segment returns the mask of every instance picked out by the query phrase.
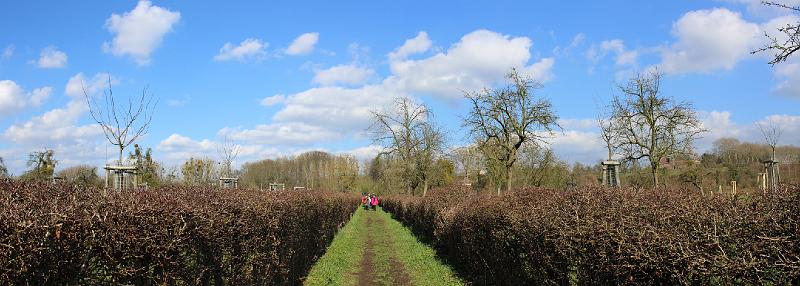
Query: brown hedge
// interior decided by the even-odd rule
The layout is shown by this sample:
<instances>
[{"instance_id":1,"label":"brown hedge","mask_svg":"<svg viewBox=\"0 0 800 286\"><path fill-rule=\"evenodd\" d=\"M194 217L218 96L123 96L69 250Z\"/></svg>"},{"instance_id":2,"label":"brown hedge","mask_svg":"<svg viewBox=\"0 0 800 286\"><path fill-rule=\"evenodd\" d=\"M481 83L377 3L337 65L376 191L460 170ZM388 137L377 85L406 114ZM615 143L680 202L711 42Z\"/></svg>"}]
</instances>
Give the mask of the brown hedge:
<instances>
[{"instance_id":1,"label":"brown hedge","mask_svg":"<svg viewBox=\"0 0 800 286\"><path fill-rule=\"evenodd\" d=\"M800 285L800 188L788 187L765 195L758 193L704 197L690 190L662 189L639 191L631 189L611 189L588 187L573 191L542 189L519 190L502 196L475 196L454 188L437 189L426 198L397 196L384 198L382 206L434 246L441 256L469 280L478 285L536 285L559 284L601 285L622 284L670 285L720 285L739 284Z\"/></svg>"},{"instance_id":2,"label":"brown hedge","mask_svg":"<svg viewBox=\"0 0 800 286\"><path fill-rule=\"evenodd\" d=\"M320 192L263 192L247 190L224 191L212 189L177 187L117 192L57 185L14 182L0 180L0 284L29 285L125 284L146 285L160 284L179 285L263 285L298 284L316 259L322 255L334 234L350 217L359 203L358 198L351 195Z\"/></svg>"}]
</instances>

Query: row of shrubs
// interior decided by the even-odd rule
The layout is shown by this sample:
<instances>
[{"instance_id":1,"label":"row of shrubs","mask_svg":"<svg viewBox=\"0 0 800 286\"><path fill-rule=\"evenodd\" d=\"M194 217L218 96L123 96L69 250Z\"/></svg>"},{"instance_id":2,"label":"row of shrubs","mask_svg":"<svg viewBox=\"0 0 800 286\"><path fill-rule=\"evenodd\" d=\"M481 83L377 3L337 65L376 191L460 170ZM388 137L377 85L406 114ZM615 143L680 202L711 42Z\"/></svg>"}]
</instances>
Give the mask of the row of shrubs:
<instances>
[{"instance_id":1,"label":"row of shrubs","mask_svg":"<svg viewBox=\"0 0 800 286\"><path fill-rule=\"evenodd\" d=\"M572 191L562 191L547 189L524 189L497 196L477 196L466 190L452 187L431 191L427 197L390 196L383 199L382 206L434 247L440 256L476 285L611 285L626 284L677 285L681 284L708 285L752 284L761 285L800 285L800 188L787 186L776 192L705 196L693 191L674 189L635 190L588 187Z\"/></svg>"},{"instance_id":2,"label":"row of shrubs","mask_svg":"<svg viewBox=\"0 0 800 286\"><path fill-rule=\"evenodd\" d=\"M106 191L99 189L84 189L72 186L17 182L0 180L0 285L80 285L95 284L114 285L123 284L146 285L160 284L177 285L271 285L298 284L314 262L322 255L335 233L350 217L359 203L357 197L346 194L318 192L260 192L256 190L222 190L184 187L171 187L146 190Z\"/></svg>"}]
</instances>

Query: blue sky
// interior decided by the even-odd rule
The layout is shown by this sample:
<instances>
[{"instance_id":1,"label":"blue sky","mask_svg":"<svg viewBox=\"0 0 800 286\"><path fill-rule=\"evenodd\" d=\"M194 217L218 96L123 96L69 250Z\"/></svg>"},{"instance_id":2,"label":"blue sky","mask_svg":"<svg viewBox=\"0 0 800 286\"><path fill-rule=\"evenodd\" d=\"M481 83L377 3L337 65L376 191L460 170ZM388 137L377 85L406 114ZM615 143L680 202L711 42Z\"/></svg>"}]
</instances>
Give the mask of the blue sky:
<instances>
[{"instance_id":1,"label":"blue sky","mask_svg":"<svg viewBox=\"0 0 800 286\"><path fill-rule=\"evenodd\" d=\"M352 154L363 160L379 151L363 133L369 122L369 111L384 107L395 96L410 96L431 107L437 122L450 132L451 145L466 145L459 119L468 109L460 91L496 85L508 69L515 66L546 85L540 92L552 101L565 129L549 141L559 156L567 161L596 162L604 153L593 123L599 107L612 96L615 84L638 72L656 68L665 73L664 94L694 103L709 131L696 145L702 153L715 138L729 136L751 141L761 140L756 123L772 123L784 126L783 144L800 144L800 55L774 67L768 65L769 53L749 54L764 43L764 32L772 33L780 24L800 21L800 15L764 7L754 0L720 1L526 1L416 1L349 1L343 2L225 3L188 1L101 1L79 4L60 1L29 1L0 3L0 155L14 174L23 173L28 152L53 147L61 168L79 164L101 165L115 154L87 112L79 84L96 96L110 75L117 96L136 95L146 86L159 100L150 133L138 143L154 149L157 159L174 167L190 156L217 158L216 147L224 136L243 146L237 163L313 150ZM785 3L796 6L800 1L792 0Z\"/></svg>"}]
</instances>

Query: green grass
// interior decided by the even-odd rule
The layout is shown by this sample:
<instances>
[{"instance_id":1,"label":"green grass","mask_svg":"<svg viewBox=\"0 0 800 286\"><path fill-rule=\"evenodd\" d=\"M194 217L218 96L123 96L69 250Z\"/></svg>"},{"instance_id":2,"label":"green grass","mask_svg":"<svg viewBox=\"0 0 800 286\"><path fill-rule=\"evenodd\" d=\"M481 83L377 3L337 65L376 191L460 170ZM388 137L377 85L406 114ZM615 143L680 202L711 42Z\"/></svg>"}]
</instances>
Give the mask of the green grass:
<instances>
[{"instance_id":1,"label":"green grass","mask_svg":"<svg viewBox=\"0 0 800 286\"><path fill-rule=\"evenodd\" d=\"M379 209L376 214L385 218L387 231L385 235L393 238L394 244L395 257L403 264L414 285L422 286L427 285L464 285L464 283L457 277L449 266L445 265L437 258L433 249L417 239L408 228L404 227L401 223L391 218L389 214Z\"/></svg>"},{"instance_id":2,"label":"green grass","mask_svg":"<svg viewBox=\"0 0 800 286\"><path fill-rule=\"evenodd\" d=\"M355 213L351 219L337 234L325 253L316 263L312 268L305 280L305 285L355 285L357 281L357 273L363 252L362 248L364 233L366 229L364 222L365 218L363 210L359 209Z\"/></svg>"},{"instance_id":3,"label":"green grass","mask_svg":"<svg viewBox=\"0 0 800 286\"><path fill-rule=\"evenodd\" d=\"M358 281L358 273L364 252L363 246L366 241L367 232L371 232L373 239L373 251L372 264L374 273L369 274L376 285L393 285L397 278L392 276L399 272L392 268L390 261L392 257L402 264L413 285L465 285L449 267L441 263L437 258L433 249L421 242L405 227L380 208L376 211L365 211L361 209L357 210L352 219L337 234L324 256L320 258L312 268L305 280L305 285L355 285ZM373 222L369 225L365 224L369 216ZM383 224L378 223L383 220Z\"/></svg>"}]
</instances>

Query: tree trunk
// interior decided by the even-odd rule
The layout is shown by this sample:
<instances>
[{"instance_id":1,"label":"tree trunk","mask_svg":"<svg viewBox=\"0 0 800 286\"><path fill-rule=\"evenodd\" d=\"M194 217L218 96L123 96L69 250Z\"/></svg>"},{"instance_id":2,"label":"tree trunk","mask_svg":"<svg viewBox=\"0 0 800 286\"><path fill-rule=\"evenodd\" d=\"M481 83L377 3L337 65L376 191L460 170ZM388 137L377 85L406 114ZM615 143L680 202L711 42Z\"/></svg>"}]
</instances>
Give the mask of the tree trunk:
<instances>
[{"instance_id":1,"label":"tree trunk","mask_svg":"<svg viewBox=\"0 0 800 286\"><path fill-rule=\"evenodd\" d=\"M658 173L659 167L657 163L651 163L651 167L654 185L653 187L656 188L659 186L659 180Z\"/></svg>"},{"instance_id":2,"label":"tree trunk","mask_svg":"<svg viewBox=\"0 0 800 286\"><path fill-rule=\"evenodd\" d=\"M511 191L511 187L512 171L512 167L508 166L506 166L506 191L507 193ZM500 195L500 193L497 194Z\"/></svg>"},{"instance_id":3,"label":"tree trunk","mask_svg":"<svg viewBox=\"0 0 800 286\"><path fill-rule=\"evenodd\" d=\"M423 184L423 197L426 196L428 189L429 185L427 180L425 180Z\"/></svg>"},{"instance_id":4,"label":"tree trunk","mask_svg":"<svg viewBox=\"0 0 800 286\"><path fill-rule=\"evenodd\" d=\"M121 166L122 165L123 149L122 145L119 145L120 147L118 163L117 164Z\"/></svg>"}]
</instances>

